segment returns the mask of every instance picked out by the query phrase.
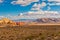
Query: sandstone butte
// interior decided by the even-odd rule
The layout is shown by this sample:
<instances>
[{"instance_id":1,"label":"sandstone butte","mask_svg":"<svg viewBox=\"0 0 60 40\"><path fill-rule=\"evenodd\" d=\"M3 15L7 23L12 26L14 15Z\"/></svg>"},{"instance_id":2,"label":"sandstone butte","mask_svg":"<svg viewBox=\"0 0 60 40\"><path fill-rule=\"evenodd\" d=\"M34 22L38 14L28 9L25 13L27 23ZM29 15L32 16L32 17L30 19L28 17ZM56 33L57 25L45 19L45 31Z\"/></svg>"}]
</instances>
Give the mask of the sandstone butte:
<instances>
[{"instance_id":1,"label":"sandstone butte","mask_svg":"<svg viewBox=\"0 0 60 40\"><path fill-rule=\"evenodd\" d=\"M7 18L2 18L0 21L0 27L2 27L7 26L7 25L12 27L13 26L22 26L26 24L25 22L15 22Z\"/></svg>"},{"instance_id":2,"label":"sandstone butte","mask_svg":"<svg viewBox=\"0 0 60 40\"><path fill-rule=\"evenodd\" d=\"M13 21L7 18L4 18L0 20L0 27L3 26L8 26L6 25L11 26L16 26L16 22Z\"/></svg>"}]
</instances>

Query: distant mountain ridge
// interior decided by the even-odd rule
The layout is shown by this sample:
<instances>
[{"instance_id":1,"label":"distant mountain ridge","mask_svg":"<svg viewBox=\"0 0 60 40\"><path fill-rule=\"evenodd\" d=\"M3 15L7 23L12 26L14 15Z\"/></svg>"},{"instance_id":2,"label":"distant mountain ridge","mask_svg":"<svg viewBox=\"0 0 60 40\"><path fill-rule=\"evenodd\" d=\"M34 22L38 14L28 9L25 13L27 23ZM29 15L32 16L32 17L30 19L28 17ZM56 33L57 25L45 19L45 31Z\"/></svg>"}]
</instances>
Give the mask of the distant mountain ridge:
<instances>
[{"instance_id":1,"label":"distant mountain ridge","mask_svg":"<svg viewBox=\"0 0 60 40\"><path fill-rule=\"evenodd\" d=\"M44 23L60 23L60 18L38 18L40 19L36 19L35 22Z\"/></svg>"},{"instance_id":2,"label":"distant mountain ridge","mask_svg":"<svg viewBox=\"0 0 60 40\"><path fill-rule=\"evenodd\" d=\"M17 22L17 21L20 22L32 22L43 23L60 23L60 18L39 18L37 19L23 19L13 20Z\"/></svg>"}]
</instances>

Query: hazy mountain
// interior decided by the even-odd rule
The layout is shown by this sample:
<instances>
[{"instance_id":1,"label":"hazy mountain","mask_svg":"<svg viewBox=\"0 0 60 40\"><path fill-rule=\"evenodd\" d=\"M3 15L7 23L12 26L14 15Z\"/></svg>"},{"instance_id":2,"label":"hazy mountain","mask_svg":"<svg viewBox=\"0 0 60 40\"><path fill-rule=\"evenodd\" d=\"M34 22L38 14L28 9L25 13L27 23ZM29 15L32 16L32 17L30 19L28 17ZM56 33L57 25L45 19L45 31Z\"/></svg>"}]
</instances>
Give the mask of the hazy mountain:
<instances>
[{"instance_id":1,"label":"hazy mountain","mask_svg":"<svg viewBox=\"0 0 60 40\"><path fill-rule=\"evenodd\" d=\"M19 22L23 22L21 21L26 22L35 21L37 19L16 19L18 20L14 20L12 21Z\"/></svg>"},{"instance_id":2,"label":"hazy mountain","mask_svg":"<svg viewBox=\"0 0 60 40\"><path fill-rule=\"evenodd\" d=\"M40 19L36 19L35 22L46 23L60 23L60 18L38 18Z\"/></svg>"}]
</instances>

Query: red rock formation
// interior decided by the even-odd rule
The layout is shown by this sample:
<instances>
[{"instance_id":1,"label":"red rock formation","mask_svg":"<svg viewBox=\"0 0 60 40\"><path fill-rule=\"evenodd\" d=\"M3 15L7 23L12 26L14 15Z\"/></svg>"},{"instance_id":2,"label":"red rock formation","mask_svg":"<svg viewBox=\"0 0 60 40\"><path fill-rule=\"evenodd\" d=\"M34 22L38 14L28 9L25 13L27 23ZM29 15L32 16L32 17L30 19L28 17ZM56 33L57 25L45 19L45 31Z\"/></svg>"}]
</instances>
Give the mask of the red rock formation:
<instances>
[{"instance_id":1,"label":"red rock formation","mask_svg":"<svg viewBox=\"0 0 60 40\"><path fill-rule=\"evenodd\" d=\"M25 22L16 22L17 25L22 26L26 24Z\"/></svg>"}]
</instances>

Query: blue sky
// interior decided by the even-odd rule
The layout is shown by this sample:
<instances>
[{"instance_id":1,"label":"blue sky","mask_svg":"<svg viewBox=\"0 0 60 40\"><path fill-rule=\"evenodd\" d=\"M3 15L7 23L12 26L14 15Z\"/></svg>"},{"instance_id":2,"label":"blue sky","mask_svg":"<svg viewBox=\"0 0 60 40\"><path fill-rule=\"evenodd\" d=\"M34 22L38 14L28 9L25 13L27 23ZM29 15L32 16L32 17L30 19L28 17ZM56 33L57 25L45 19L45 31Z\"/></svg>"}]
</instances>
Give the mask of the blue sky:
<instances>
[{"instance_id":1,"label":"blue sky","mask_svg":"<svg viewBox=\"0 0 60 40\"><path fill-rule=\"evenodd\" d=\"M2 0L4 2L0 3L0 15L7 15L7 14L10 14L10 15L18 15L19 13L21 13L21 12L27 12L27 11L30 11L31 7L35 4L35 2L32 2L31 4L28 5L22 6L20 4L16 4L16 5L11 4L12 1L15 1L15 0ZM48 0L45 0L46 1L40 0L39 3L45 2L47 5L44 8L41 8L42 10L47 10L48 9L48 5L51 9L50 10L52 10L52 11L60 11L60 5L52 5L52 6L49 6L48 3L55 3L51 1L51 2L48 1ZM17 1L17 0L16 0ZM38 3L38 2L37 3Z\"/></svg>"},{"instance_id":2,"label":"blue sky","mask_svg":"<svg viewBox=\"0 0 60 40\"><path fill-rule=\"evenodd\" d=\"M27 1L27 0L0 0L0 16L14 15L14 16L17 16L18 14L22 13L22 14L26 12L29 12L29 11L35 11L35 9L38 9L39 10L39 9L44 11L57 11L57 12L60 12L60 1L59 0L29 0ZM35 8L33 8L34 6L35 5ZM36 5L38 5L38 7ZM37 4L35 5L35 4Z\"/></svg>"},{"instance_id":3,"label":"blue sky","mask_svg":"<svg viewBox=\"0 0 60 40\"><path fill-rule=\"evenodd\" d=\"M22 12L26 12L30 10L30 9L33 4L31 4L28 6L22 6L18 4L16 5L11 4L12 0L4 0L4 2L2 3L0 3L0 15L8 15L6 14L16 15L17 13L17 15ZM15 0L13 0L13 1L14 1ZM31 6L30 7L30 5L31 5Z\"/></svg>"}]
</instances>

